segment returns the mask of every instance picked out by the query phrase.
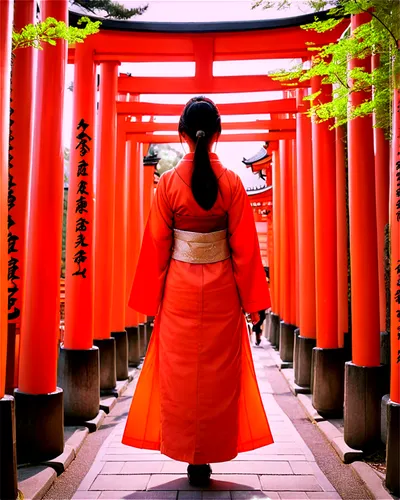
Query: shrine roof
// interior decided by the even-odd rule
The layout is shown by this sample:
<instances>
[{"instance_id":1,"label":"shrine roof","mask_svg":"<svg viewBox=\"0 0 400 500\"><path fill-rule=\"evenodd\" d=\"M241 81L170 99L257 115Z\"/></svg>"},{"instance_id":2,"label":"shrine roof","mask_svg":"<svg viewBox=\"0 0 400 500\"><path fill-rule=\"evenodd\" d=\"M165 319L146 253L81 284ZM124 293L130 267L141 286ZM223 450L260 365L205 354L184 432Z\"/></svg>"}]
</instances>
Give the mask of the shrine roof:
<instances>
[{"instance_id":1,"label":"shrine roof","mask_svg":"<svg viewBox=\"0 0 400 500\"><path fill-rule=\"evenodd\" d=\"M71 26L77 26L77 22L83 15L93 20L101 20L101 29L107 30L122 31L164 33L184 33L188 34L203 33L215 33L242 32L258 30L266 30L297 27L314 22L316 18L323 20L328 18L328 11L316 12L299 16L274 19L268 19L244 21L195 22L159 22L120 20L108 19L90 15L70 9L69 14L69 21Z\"/></svg>"},{"instance_id":2,"label":"shrine roof","mask_svg":"<svg viewBox=\"0 0 400 500\"><path fill-rule=\"evenodd\" d=\"M244 163L246 165L251 165L261 160L266 158L268 155L267 156L267 151L263 146L256 154L251 157L247 159L245 158L243 158L242 163Z\"/></svg>"}]
</instances>

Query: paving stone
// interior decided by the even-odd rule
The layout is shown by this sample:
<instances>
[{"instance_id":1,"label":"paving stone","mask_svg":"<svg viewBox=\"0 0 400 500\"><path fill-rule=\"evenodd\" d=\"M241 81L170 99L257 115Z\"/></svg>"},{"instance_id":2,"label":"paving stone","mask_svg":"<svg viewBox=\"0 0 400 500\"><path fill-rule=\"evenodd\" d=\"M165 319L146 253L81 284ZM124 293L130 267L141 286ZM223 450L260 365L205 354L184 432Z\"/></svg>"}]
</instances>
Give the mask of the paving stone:
<instances>
[{"instance_id":1,"label":"paving stone","mask_svg":"<svg viewBox=\"0 0 400 500\"><path fill-rule=\"evenodd\" d=\"M290 476L264 476L264 475L260 478L263 490L274 491L294 491L298 492L317 491L322 491L321 487L318 483L314 476L298 476L294 475Z\"/></svg>"},{"instance_id":2,"label":"paving stone","mask_svg":"<svg viewBox=\"0 0 400 500\"><path fill-rule=\"evenodd\" d=\"M279 455L279 456L271 454L272 455L265 455L255 454L250 452L248 453L239 454L233 461L306 461L307 459L304 454L294 455Z\"/></svg>"},{"instance_id":3,"label":"paving stone","mask_svg":"<svg viewBox=\"0 0 400 500\"><path fill-rule=\"evenodd\" d=\"M85 427L67 426L65 428L64 426L65 445L70 447L74 449L75 455L77 455L85 440L90 431Z\"/></svg>"},{"instance_id":4,"label":"paving stone","mask_svg":"<svg viewBox=\"0 0 400 500\"><path fill-rule=\"evenodd\" d=\"M309 499L316 500L339 500L341 499L340 495L336 492L307 492L307 495Z\"/></svg>"},{"instance_id":5,"label":"paving stone","mask_svg":"<svg viewBox=\"0 0 400 500\"><path fill-rule=\"evenodd\" d=\"M107 414L109 414L113 408L114 408L117 403L117 399L113 396L101 396L100 401L100 409L102 410Z\"/></svg>"},{"instance_id":6,"label":"paving stone","mask_svg":"<svg viewBox=\"0 0 400 500\"><path fill-rule=\"evenodd\" d=\"M178 500L202 500L202 492L200 491L180 491L178 494Z\"/></svg>"},{"instance_id":7,"label":"paving stone","mask_svg":"<svg viewBox=\"0 0 400 500\"><path fill-rule=\"evenodd\" d=\"M231 495L230 491L203 491L202 494L202 500L231 500Z\"/></svg>"},{"instance_id":8,"label":"paving stone","mask_svg":"<svg viewBox=\"0 0 400 500\"><path fill-rule=\"evenodd\" d=\"M67 445L66 445L62 454L52 459L42 463L45 465L51 467L56 471L57 475L62 474L68 467L75 458L75 452L73 448Z\"/></svg>"},{"instance_id":9,"label":"paving stone","mask_svg":"<svg viewBox=\"0 0 400 500\"><path fill-rule=\"evenodd\" d=\"M158 492L136 491L104 491L100 493L98 499L111 500L117 499L120 500L124 499L143 500L176 500L178 491L162 491Z\"/></svg>"},{"instance_id":10,"label":"paving stone","mask_svg":"<svg viewBox=\"0 0 400 500\"><path fill-rule=\"evenodd\" d=\"M312 475L314 474L313 470L311 466L308 462L290 462L290 465L292 469L294 474L301 475Z\"/></svg>"},{"instance_id":11,"label":"paving stone","mask_svg":"<svg viewBox=\"0 0 400 500\"><path fill-rule=\"evenodd\" d=\"M119 474L151 474L164 472L163 469L163 462L130 462L125 464Z\"/></svg>"},{"instance_id":12,"label":"paving stone","mask_svg":"<svg viewBox=\"0 0 400 500\"><path fill-rule=\"evenodd\" d=\"M107 462L103 464L105 465L104 466L101 471L101 474L119 474L125 464L125 462Z\"/></svg>"},{"instance_id":13,"label":"paving stone","mask_svg":"<svg viewBox=\"0 0 400 500\"><path fill-rule=\"evenodd\" d=\"M22 492L25 499L34 500L40 500L50 488L56 479L57 475L53 468L40 465L42 466L33 466L23 467L18 469L18 489Z\"/></svg>"},{"instance_id":14,"label":"paving stone","mask_svg":"<svg viewBox=\"0 0 400 500\"><path fill-rule=\"evenodd\" d=\"M100 491L91 491L93 492L87 491L77 491L72 498L72 500L89 500L98 499L101 493Z\"/></svg>"},{"instance_id":15,"label":"paving stone","mask_svg":"<svg viewBox=\"0 0 400 500\"><path fill-rule=\"evenodd\" d=\"M286 492L279 492L279 495L280 499L285 500L308 500L307 494L304 492L292 492L288 491Z\"/></svg>"},{"instance_id":16,"label":"paving stone","mask_svg":"<svg viewBox=\"0 0 400 500\"><path fill-rule=\"evenodd\" d=\"M98 475L101 471L104 465L104 463L99 461L98 462L94 462L94 463L88 473L85 477L81 483L78 488L78 491L88 491Z\"/></svg>"},{"instance_id":17,"label":"paving stone","mask_svg":"<svg viewBox=\"0 0 400 500\"><path fill-rule=\"evenodd\" d=\"M213 474L211 483L210 490L261 490L259 479L257 475L241 475ZM152 475L148 486L148 490L169 490L173 489L182 490L197 490L189 484L186 476L160 474L160 475Z\"/></svg>"},{"instance_id":18,"label":"paving stone","mask_svg":"<svg viewBox=\"0 0 400 500\"><path fill-rule=\"evenodd\" d=\"M218 474L247 474L286 475L294 474L288 462L282 461L273 461L275 462L261 461L253 462L249 461L237 462L231 462L215 464L212 465L213 473Z\"/></svg>"},{"instance_id":19,"label":"paving stone","mask_svg":"<svg viewBox=\"0 0 400 500\"><path fill-rule=\"evenodd\" d=\"M94 481L90 488L91 491L95 490L122 491L132 491L145 490L148 484L150 479L150 475L131 475L127 476L121 475L98 475Z\"/></svg>"},{"instance_id":20,"label":"paving stone","mask_svg":"<svg viewBox=\"0 0 400 500\"><path fill-rule=\"evenodd\" d=\"M101 460L104 461L130 462L157 461L171 461L171 458L160 455L155 456L150 454L149 455L129 454L121 454L107 453L101 456Z\"/></svg>"},{"instance_id":21,"label":"paving stone","mask_svg":"<svg viewBox=\"0 0 400 500\"><path fill-rule=\"evenodd\" d=\"M242 492L244 491L240 491L236 492L232 492L231 494L232 496L232 500L256 500L261 499L266 500L270 499L273 500L277 500L280 498L278 493L276 492L260 491L250 491Z\"/></svg>"}]
</instances>

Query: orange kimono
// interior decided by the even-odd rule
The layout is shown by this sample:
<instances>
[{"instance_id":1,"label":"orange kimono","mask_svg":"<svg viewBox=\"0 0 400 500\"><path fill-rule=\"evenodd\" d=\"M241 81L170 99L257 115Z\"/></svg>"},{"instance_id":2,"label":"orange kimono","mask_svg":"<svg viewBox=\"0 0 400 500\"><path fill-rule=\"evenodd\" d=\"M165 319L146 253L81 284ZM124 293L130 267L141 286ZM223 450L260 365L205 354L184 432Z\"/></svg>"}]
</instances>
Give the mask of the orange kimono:
<instances>
[{"instance_id":1,"label":"orange kimono","mask_svg":"<svg viewBox=\"0 0 400 500\"><path fill-rule=\"evenodd\" d=\"M257 384L243 311L254 312L270 307L269 293L262 263L252 210L247 195L240 179L235 173L224 168L215 154L210 153L211 163L219 183L219 194L214 207L209 211L203 210L194 199L190 188L193 153L188 153L177 167L161 176L145 231L129 304L135 310L156 318L154 330L130 410L122 442L133 447L158 450L173 459L194 464L214 463L233 459L238 453L264 446L273 442ZM194 264L171 259L174 229L204 233L227 229L231 258L211 264Z\"/></svg>"}]
</instances>

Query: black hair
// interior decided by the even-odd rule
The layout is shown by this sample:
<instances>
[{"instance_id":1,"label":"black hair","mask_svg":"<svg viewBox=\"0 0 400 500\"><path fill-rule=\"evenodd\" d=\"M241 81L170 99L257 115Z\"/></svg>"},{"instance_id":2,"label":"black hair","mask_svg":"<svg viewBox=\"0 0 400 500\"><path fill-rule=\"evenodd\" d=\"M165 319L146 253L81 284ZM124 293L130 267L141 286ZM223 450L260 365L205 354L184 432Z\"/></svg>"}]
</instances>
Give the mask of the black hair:
<instances>
[{"instance_id":1,"label":"black hair","mask_svg":"<svg viewBox=\"0 0 400 500\"><path fill-rule=\"evenodd\" d=\"M216 106L210 99L203 97L194 97L186 104L179 121L178 130L180 134L184 133L187 136L195 143L195 147L193 165L193 171L191 181L191 187L193 195L197 203L205 210L210 210L215 204L218 194L218 180L212 168L209 156L209 145L212 138L217 134L221 134L221 121L219 112Z\"/></svg>"}]
</instances>

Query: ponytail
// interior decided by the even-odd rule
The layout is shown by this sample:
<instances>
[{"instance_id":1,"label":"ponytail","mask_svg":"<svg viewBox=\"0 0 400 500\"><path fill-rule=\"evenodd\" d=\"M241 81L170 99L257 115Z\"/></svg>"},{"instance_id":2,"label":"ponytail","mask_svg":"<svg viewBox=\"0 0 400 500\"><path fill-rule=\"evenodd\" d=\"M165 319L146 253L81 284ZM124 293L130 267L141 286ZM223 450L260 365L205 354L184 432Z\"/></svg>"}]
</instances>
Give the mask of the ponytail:
<instances>
[{"instance_id":1,"label":"ponytail","mask_svg":"<svg viewBox=\"0 0 400 500\"><path fill-rule=\"evenodd\" d=\"M194 154L193 165L193 171L191 181L191 190L196 201L204 210L210 210L215 204L218 194L218 183L217 178L212 168L208 150L208 143L204 131L199 130L196 135L197 140Z\"/></svg>"}]
</instances>

